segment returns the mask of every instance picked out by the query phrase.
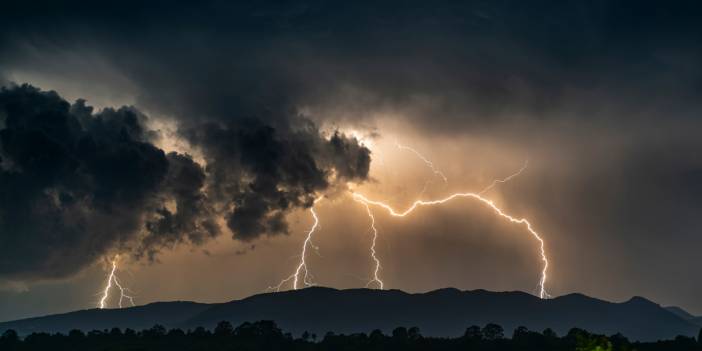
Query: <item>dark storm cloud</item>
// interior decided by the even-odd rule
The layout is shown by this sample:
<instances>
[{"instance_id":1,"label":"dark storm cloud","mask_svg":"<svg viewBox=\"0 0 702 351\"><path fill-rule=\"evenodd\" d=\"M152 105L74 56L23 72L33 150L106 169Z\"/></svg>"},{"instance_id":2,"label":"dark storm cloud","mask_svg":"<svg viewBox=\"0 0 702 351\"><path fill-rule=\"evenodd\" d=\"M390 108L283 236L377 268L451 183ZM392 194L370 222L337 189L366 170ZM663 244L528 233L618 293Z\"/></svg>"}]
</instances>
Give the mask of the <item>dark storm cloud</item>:
<instances>
[{"instance_id":1,"label":"dark storm cloud","mask_svg":"<svg viewBox=\"0 0 702 351\"><path fill-rule=\"evenodd\" d=\"M220 233L215 217L215 207L222 202L235 237L250 240L263 233L285 232L284 215L293 208L310 206L315 193L325 189L335 173L335 180L364 180L368 173L369 151L357 144L356 140L337 135L326 141L311 123L303 130L281 133L264 125L218 127L212 123L188 129L193 144L204 147L213 179L208 182L204 169L188 156L176 153L166 153L150 142L157 135L145 127L146 116L133 108L105 109L96 113L81 100L71 105L54 92L44 92L27 85L5 88L0 91L0 235L0 277L14 279L53 278L69 275L116 248L152 258L161 249L182 242L199 244ZM203 190L209 185L217 198L212 202Z\"/></svg>"},{"instance_id":2,"label":"dark storm cloud","mask_svg":"<svg viewBox=\"0 0 702 351\"><path fill-rule=\"evenodd\" d=\"M662 6L656 1L592 1L585 4L555 1L469 1L438 5L415 1L373 3L320 1L259 3L209 1L183 5L137 2L108 5L77 1L40 8L15 3L8 9L1 43L8 49L4 60L9 66L40 71L43 60L63 60L60 52L88 52L102 58L135 84L140 104L183 119L256 117L267 121L286 116L285 109L310 106L321 114L335 113L354 120L378 109L401 112L416 124L441 133L461 132L457 125L473 128L521 118L555 119L580 114L579 118L598 121L607 120L612 110L622 114L619 120L636 120L636 106L642 103L649 109L694 103L702 90L702 71L696 63L702 59L702 48L696 43L702 32L697 20L702 10L697 2L683 2ZM41 30L50 24L52 31Z\"/></svg>"},{"instance_id":3,"label":"dark storm cloud","mask_svg":"<svg viewBox=\"0 0 702 351\"><path fill-rule=\"evenodd\" d=\"M143 116L133 109L106 110L95 115L80 101L72 106L53 92L42 92L30 85L1 90L0 95L0 110L3 114L4 126L0 131L0 145L3 158L0 187L1 204L0 215L2 261L0 275L7 277L58 277L73 273L112 247L128 240L138 228L142 212L146 210L150 197L155 195L168 171L168 161L163 151L150 144L140 121Z\"/></svg>"},{"instance_id":4,"label":"dark storm cloud","mask_svg":"<svg viewBox=\"0 0 702 351\"><path fill-rule=\"evenodd\" d=\"M220 232L216 219L213 206L203 191L206 177L203 168L188 156L172 152L166 155L169 163L169 172L162 184L162 189L167 196L161 198L154 214L146 222L147 234L140 239L139 255L145 254L152 260L158 252L158 248L172 246L184 240L194 244L202 244L209 238L217 236ZM173 201L174 209L166 206L168 200Z\"/></svg>"},{"instance_id":5,"label":"dark storm cloud","mask_svg":"<svg viewBox=\"0 0 702 351\"><path fill-rule=\"evenodd\" d=\"M193 145L202 148L207 162L207 170L211 177L211 192L228 209L227 222L235 237L244 240L251 240L263 233L286 233L288 228L283 217L290 208L310 207L320 191L328 187L330 178L339 181L362 181L367 178L370 164L370 151L355 140L338 133L333 134L328 140L321 135L316 126L308 122L298 128L290 129L273 128L258 121L249 119L233 123L208 123L186 128L183 133Z\"/></svg>"}]
</instances>

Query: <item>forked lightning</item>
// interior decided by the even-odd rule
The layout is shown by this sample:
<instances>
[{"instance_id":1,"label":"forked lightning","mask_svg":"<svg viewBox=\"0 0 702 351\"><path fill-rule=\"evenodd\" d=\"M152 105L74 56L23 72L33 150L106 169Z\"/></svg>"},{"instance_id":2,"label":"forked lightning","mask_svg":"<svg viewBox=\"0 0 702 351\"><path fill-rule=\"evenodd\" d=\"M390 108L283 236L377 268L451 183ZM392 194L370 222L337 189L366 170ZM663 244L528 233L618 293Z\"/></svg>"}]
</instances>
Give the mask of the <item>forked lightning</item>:
<instances>
[{"instance_id":1,"label":"forked lightning","mask_svg":"<svg viewBox=\"0 0 702 351\"><path fill-rule=\"evenodd\" d=\"M302 281L305 286L313 286L312 277L308 270L306 260L307 248L311 247L318 251L318 247L313 244L312 237L318 226L319 220L314 208L317 203L322 200L322 196L314 201L313 205L310 209L314 222L312 226L308 232L304 241L300 256L300 260L296 269L291 275L281 281L278 285L269 287L269 290L279 291L287 282L292 281L292 288L296 291L298 288L300 278L300 274L303 274Z\"/></svg>"},{"instance_id":2,"label":"forked lightning","mask_svg":"<svg viewBox=\"0 0 702 351\"><path fill-rule=\"evenodd\" d=\"M395 217L405 217L419 207L440 205L458 198L470 198L478 201L492 209L497 215L511 222L524 225L527 230L539 243L540 256L543 264L538 285L540 299L550 297L546 289L547 276L549 263L545 248L545 243L540 234L533 229L531 224L527 219L514 217L506 213L491 200L482 196L492 189L499 183L504 183L521 174L528 167L528 159L517 172L505 178L495 180L485 188L477 193L469 192L452 194L442 199L434 200L416 200L410 207L403 211L398 211L384 202L369 199L360 193L352 192L352 196L354 200L364 205L371 223L370 230L373 235L370 251L374 264L373 276L366 285L366 287L376 284L379 289L384 289L384 283L380 278L381 262L377 256L376 247L378 233L375 223L375 218L370 206L375 206L383 208L391 215ZM318 248L312 244L312 237L318 226L319 220L313 206L310 210L313 216L314 222L305 239L297 268L290 276L284 279L277 285L269 288L278 292L287 283L292 281L292 289L298 289L301 273L304 286L312 286L311 275L307 266L306 257L308 247ZM434 164L413 148L396 143L396 147L410 151L422 160L432 171L435 175L439 176L447 183L447 178L442 172L435 168ZM315 204L322 199L321 198L315 200Z\"/></svg>"},{"instance_id":3,"label":"forked lightning","mask_svg":"<svg viewBox=\"0 0 702 351\"><path fill-rule=\"evenodd\" d=\"M98 304L98 308L102 309L106 308L107 301L109 297L112 286L115 285L119 291L120 295L118 301L118 307L122 309L124 299L129 300L131 306L135 306L133 296L127 295L126 292L130 290L122 286L116 273L117 270L119 255L116 255L111 262L111 270L108 276L104 290L101 298Z\"/></svg>"},{"instance_id":4,"label":"forked lightning","mask_svg":"<svg viewBox=\"0 0 702 351\"><path fill-rule=\"evenodd\" d=\"M379 272L382 268L379 258L377 256L376 247L376 243L378 236L378 232L375 226L375 219L367 203L354 196L354 199L358 202L362 203L366 208L369 217L371 221L371 231L373 232L373 236L371 248L371 257L375 264L373 271L373 278L366 283L366 288L376 282L380 289L383 289L384 284L379 276ZM479 196L489 191L499 183L505 183L522 173L528 167L528 159L521 168L516 172L502 179L496 179L485 188L478 193ZM427 163L435 173L444 174L438 171L433 167L433 163L427 160ZM411 150L423 160L426 160L420 153L413 149L406 147L406 148ZM425 187L421 194L423 194L426 187L426 182ZM398 147L400 147L398 143Z\"/></svg>"},{"instance_id":5,"label":"forked lightning","mask_svg":"<svg viewBox=\"0 0 702 351\"><path fill-rule=\"evenodd\" d=\"M380 279L379 274L380 270L382 269L380 261L377 255L376 248L376 244L378 236L378 232L375 226L375 218L368 204L364 202L356 200L361 203L365 206L368 215L371 221L370 227L373 234L372 243L370 248L371 256L375 264L373 272L373 278L365 286L368 287L374 283L378 284L378 288L382 290L384 286L384 282Z\"/></svg>"},{"instance_id":6,"label":"forked lightning","mask_svg":"<svg viewBox=\"0 0 702 351\"><path fill-rule=\"evenodd\" d=\"M494 202L476 193L468 193L455 193L443 199L426 201L422 200L415 201L409 208L404 211L397 211L389 205L383 202L371 200L358 193L353 193L354 199L363 203L380 207L386 210L391 215L397 217L405 217L417 208L421 206L430 206L443 204L452 200L459 198L471 198L479 201L489 207L500 216L514 223L523 224L532 236L539 242L541 259L543 263L543 267L541 271L541 275L538 286L540 298L547 298L550 296L547 292L545 286L546 285L549 262L546 254L544 241L539 234L532 227L531 223L526 218L516 218L507 214L501 209L494 204Z\"/></svg>"}]
</instances>

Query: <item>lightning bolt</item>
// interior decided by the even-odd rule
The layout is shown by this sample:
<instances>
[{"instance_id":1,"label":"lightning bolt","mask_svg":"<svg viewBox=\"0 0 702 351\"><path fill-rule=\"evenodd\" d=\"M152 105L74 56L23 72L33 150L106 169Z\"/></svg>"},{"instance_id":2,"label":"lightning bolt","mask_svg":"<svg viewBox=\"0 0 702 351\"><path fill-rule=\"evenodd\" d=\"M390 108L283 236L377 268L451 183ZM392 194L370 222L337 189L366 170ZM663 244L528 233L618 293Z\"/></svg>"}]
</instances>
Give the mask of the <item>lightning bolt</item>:
<instances>
[{"instance_id":1,"label":"lightning bolt","mask_svg":"<svg viewBox=\"0 0 702 351\"><path fill-rule=\"evenodd\" d=\"M542 299L551 297L546 290L546 285L549 263L545 248L545 243L538 232L533 229L531 224L527 219L514 217L506 213L490 200L481 196L492 189L498 184L507 182L521 174L528 167L528 159L518 171L502 179L496 179L479 193L455 193L443 199L427 201L423 200L417 200L405 211L400 212L384 202L371 200L359 193L351 192L353 199L365 206L367 214L370 220L370 230L373 235L372 243L370 249L371 257L374 263L373 278L367 283L366 287L376 284L380 290L384 288L384 283L379 276L382 269L381 262L377 255L376 246L378 235L378 231L375 225L375 218L370 206L377 206L387 210L389 214L395 217L405 217L421 206L431 206L443 204L457 198L471 198L477 200L491 208L497 215L513 223L524 225L528 231L539 243L541 259L543 266L537 288ZM281 281L278 285L269 287L268 290L280 291L284 285L292 281L292 289L297 290L301 280L304 286L313 286L312 276L307 266L306 258L308 246L318 250L312 242L313 235L318 227L319 219L314 207L322 198L315 200L310 212L314 220L312 227L308 231L301 250L299 263L293 273ZM434 164L415 149L395 142L398 148L412 152L426 164L436 176L441 177L446 184L448 180L446 176L434 166Z\"/></svg>"},{"instance_id":2,"label":"lightning bolt","mask_svg":"<svg viewBox=\"0 0 702 351\"><path fill-rule=\"evenodd\" d=\"M369 202L363 200L363 198L357 197L355 193L352 193L356 201L361 203L365 206L369 218L371 222L371 230L373 234L372 244L370 249L371 257L375 264L373 272L373 277L366 285L366 287L376 283L382 291L384 285L383 281L379 278L379 272L382 268L381 262L377 256L376 248L376 244L378 236L378 232L375 226L375 218L369 207ZM433 162L429 160L415 149L409 146L403 145L396 141L395 144L399 149L407 150L414 154L427 165L436 176L440 176L446 184L448 178L434 166ZM500 183L505 183L518 176L528 167L528 160L526 160L523 166L516 172L502 179L496 179L484 189L480 191L477 195L482 195L490 190ZM546 276L546 272L548 261L544 260L545 264L541 279L538 287L541 297L548 296L544 288ZM424 194L431 180L427 180L419 196L420 197ZM541 242L542 258L546 258L542 240L536 235Z\"/></svg>"},{"instance_id":3,"label":"lightning bolt","mask_svg":"<svg viewBox=\"0 0 702 351\"><path fill-rule=\"evenodd\" d=\"M493 201L483 197L477 193L455 193L447 197L442 199L426 201L424 200L417 200L408 208L401 212L396 210L388 204L378 201L371 200L356 192L352 193L354 200L362 202L367 205L372 205L380 207L386 210L391 215L395 217L405 217L417 208L421 206L430 206L443 204L452 200L459 198L471 198L477 200L491 208L495 213L511 222L524 225L530 234L539 242L541 259L543 266L538 286L540 299L546 298L550 297L545 288L549 263L545 249L545 242L537 232L532 227L531 223L526 218L516 218L506 213L501 209L495 205Z\"/></svg>"},{"instance_id":4,"label":"lightning bolt","mask_svg":"<svg viewBox=\"0 0 702 351\"><path fill-rule=\"evenodd\" d=\"M528 160L525 160L524 165L516 172L502 179L496 179L489 185L478 193L479 195L483 195L485 193L489 191L493 188L499 183L505 183L518 176L528 167Z\"/></svg>"},{"instance_id":5,"label":"lightning bolt","mask_svg":"<svg viewBox=\"0 0 702 351\"><path fill-rule=\"evenodd\" d=\"M447 183L447 178L444 174L444 173L440 171L435 167L433 163L416 150L414 148L400 144L396 141L396 147L400 149L409 151L413 153L429 167L435 175L440 177L443 179L444 183Z\"/></svg>"},{"instance_id":6,"label":"lightning bolt","mask_svg":"<svg viewBox=\"0 0 702 351\"><path fill-rule=\"evenodd\" d=\"M123 302L125 299L129 301L132 306L135 306L133 296L127 295L126 293L129 289L122 286L116 274L117 269L118 265L118 261L119 255L116 255L111 262L112 267L107 279L105 287L103 291L102 297L98 304L98 308L103 309L106 307L106 302L109 297L110 291L114 282L115 287L116 286L120 293L118 304L119 308L123 307Z\"/></svg>"},{"instance_id":7,"label":"lightning bolt","mask_svg":"<svg viewBox=\"0 0 702 351\"><path fill-rule=\"evenodd\" d=\"M373 278L365 285L367 287L375 283L379 286L379 289L383 290L384 283L379 277L379 272L382 268L381 262L377 256L376 248L376 244L378 236L378 232L375 226L375 218L369 207L368 203L362 201L354 197L354 200L364 205L367 211L368 216L371 221L371 230L373 234L372 244L370 250L372 258L375 264L373 274ZM499 183L505 183L522 173L528 167L528 160L526 160L523 166L516 172L502 179L496 179L489 185L478 193L480 195L486 193ZM420 194L420 197L426 189L426 182L424 188Z\"/></svg>"},{"instance_id":8,"label":"lightning bolt","mask_svg":"<svg viewBox=\"0 0 702 351\"><path fill-rule=\"evenodd\" d=\"M377 256L376 249L376 244L378 236L378 232L375 226L375 218L372 212L368 203L353 198L357 201L361 203L365 206L368 215L371 221L370 227L373 234L372 244L370 248L371 256L375 264L373 273L373 277L366 285L367 288L375 282L382 291L384 286L384 282L379 278L379 272L382 268L380 260Z\"/></svg>"},{"instance_id":9,"label":"lightning bolt","mask_svg":"<svg viewBox=\"0 0 702 351\"><path fill-rule=\"evenodd\" d=\"M308 231L301 250L300 259L295 271L289 276L281 281L278 285L269 287L268 290L272 290L278 292L287 283L292 281L292 289L297 291L300 280L300 276L302 273L302 283L306 286L313 286L312 277L311 273L310 273L306 262L307 248L311 247L318 251L318 247L313 244L312 237L318 227L319 221L317 214L315 211L314 206L324 197L320 197L315 200L310 210L314 221L312 226Z\"/></svg>"}]
</instances>

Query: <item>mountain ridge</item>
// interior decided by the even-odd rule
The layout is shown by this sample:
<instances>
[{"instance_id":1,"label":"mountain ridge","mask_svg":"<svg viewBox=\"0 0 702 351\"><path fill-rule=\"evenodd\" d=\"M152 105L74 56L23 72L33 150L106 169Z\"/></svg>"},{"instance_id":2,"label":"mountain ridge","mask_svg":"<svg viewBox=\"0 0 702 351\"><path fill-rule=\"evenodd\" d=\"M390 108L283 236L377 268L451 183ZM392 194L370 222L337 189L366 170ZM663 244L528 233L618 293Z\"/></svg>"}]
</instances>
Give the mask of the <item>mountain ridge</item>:
<instances>
[{"instance_id":1,"label":"mountain ridge","mask_svg":"<svg viewBox=\"0 0 702 351\"><path fill-rule=\"evenodd\" d=\"M460 336L469 325L502 324L508 336L514 328L522 325L532 330L553 329L564 335L570 328L577 327L598 333L611 334L619 332L632 339L646 341L674 338L677 334L695 336L700 326L643 297L634 297L624 302L611 302L576 293L545 300L521 291L494 292L480 289L465 291L453 288L445 288L422 293L409 293L399 290L352 289L341 290L323 287L313 287L306 289L258 294L242 299L210 304L185 301L161 302L121 309L90 309L0 323L0 332L12 328L24 335L35 331L54 332L66 332L75 328L85 330L119 328L145 329L159 323L170 328L193 328L199 326L213 328L220 320L227 320L236 325L247 321L274 320L285 330L297 334L307 331L322 335L329 331L337 333L370 332L373 328L388 332L398 326L419 326L425 336Z\"/></svg>"}]
</instances>

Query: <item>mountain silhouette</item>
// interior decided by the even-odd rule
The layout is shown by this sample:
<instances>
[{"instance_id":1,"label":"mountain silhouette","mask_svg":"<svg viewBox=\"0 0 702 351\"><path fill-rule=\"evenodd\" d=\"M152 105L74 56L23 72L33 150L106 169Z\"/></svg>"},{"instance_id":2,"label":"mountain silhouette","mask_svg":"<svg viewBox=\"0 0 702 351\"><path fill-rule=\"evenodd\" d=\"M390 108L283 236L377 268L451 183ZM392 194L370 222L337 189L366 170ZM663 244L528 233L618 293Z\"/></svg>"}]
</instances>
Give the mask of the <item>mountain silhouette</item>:
<instances>
[{"instance_id":1,"label":"mountain silhouette","mask_svg":"<svg viewBox=\"0 0 702 351\"><path fill-rule=\"evenodd\" d=\"M696 316L679 307L675 306L668 306L670 307L665 307L665 309L677 315L683 319L689 322L702 328L702 316Z\"/></svg>"},{"instance_id":2,"label":"mountain silhouette","mask_svg":"<svg viewBox=\"0 0 702 351\"><path fill-rule=\"evenodd\" d=\"M686 320L692 320L696 318L697 317L693 315L680 307L676 306L667 306L669 307L665 307L665 309L673 313Z\"/></svg>"},{"instance_id":3,"label":"mountain silhouette","mask_svg":"<svg viewBox=\"0 0 702 351\"><path fill-rule=\"evenodd\" d=\"M678 335L696 336L700 326L642 297L635 297L623 303L613 303L579 294L572 294L545 300L523 292L492 292L483 290L465 291L449 288L423 293L412 294L397 290L350 289L346 290L318 287L299 290L261 294L224 303L204 304L189 302L162 302L124 309L94 309L0 323L0 333L7 329L14 329L23 334L39 331L65 333L72 329L92 330L116 327L138 329L148 328L158 323L168 327L191 328L202 326L212 329L218 321L226 320L235 325L248 321L275 320L282 329L297 335L307 331L321 335L329 331L336 333L368 332L377 328L387 333L398 326L418 326L425 336L461 336L469 325L500 324L509 333L520 325L539 332L549 327L562 335L575 326L592 332L610 335L620 332L632 340L649 341L673 338Z\"/></svg>"}]
</instances>

